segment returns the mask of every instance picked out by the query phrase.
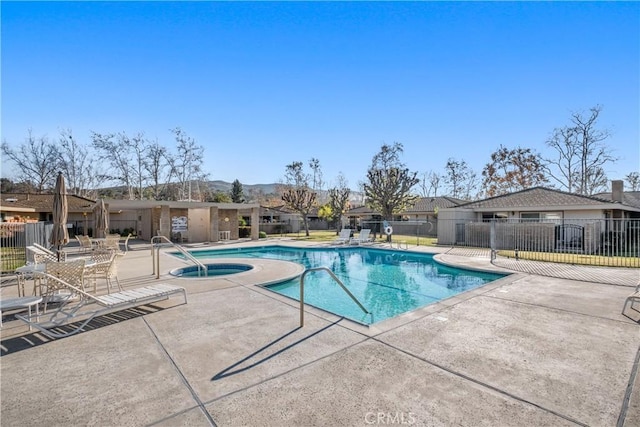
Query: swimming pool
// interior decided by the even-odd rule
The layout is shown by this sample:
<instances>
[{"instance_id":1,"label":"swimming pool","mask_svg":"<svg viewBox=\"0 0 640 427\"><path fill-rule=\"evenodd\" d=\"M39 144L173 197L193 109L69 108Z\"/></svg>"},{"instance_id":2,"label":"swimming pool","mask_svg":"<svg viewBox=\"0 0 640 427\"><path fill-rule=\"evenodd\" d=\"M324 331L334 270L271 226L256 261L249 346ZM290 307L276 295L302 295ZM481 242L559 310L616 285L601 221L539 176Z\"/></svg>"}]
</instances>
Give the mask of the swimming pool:
<instances>
[{"instance_id":1,"label":"swimming pool","mask_svg":"<svg viewBox=\"0 0 640 427\"><path fill-rule=\"evenodd\" d=\"M331 248L295 248L280 246L265 246L265 247L194 251L189 253L198 258L265 258L298 262L307 268L326 267L332 270L344 284L367 309L371 314L365 314L326 272L310 272L305 278L305 303L364 324L371 324L385 320L483 285L506 276L505 274L474 271L451 267L437 263L431 254L422 254L413 252L385 250L365 247ZM299 278L265 287L275 292L299 300Z\"/></svg>"}]
</instances>

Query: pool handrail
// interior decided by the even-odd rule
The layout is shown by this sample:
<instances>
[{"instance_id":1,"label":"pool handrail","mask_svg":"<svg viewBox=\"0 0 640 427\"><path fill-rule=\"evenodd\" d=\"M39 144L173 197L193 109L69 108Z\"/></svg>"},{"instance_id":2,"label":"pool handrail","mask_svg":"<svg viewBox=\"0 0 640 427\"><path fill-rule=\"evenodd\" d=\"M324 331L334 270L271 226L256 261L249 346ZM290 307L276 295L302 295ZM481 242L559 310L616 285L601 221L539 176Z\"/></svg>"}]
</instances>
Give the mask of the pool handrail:
<instances>
[{"instance_id":1,"label":"pool handrail","mask_svg":"<svg viewBox=\"0 0 640 427\"><path fill-rule=\"evenodd\" d=\"M306 269L303 273L300 278L300 327L304 327L304 281L305 277L309 272L318 271L322 270L328 272L331 277L336 281L352 300L363 310L365 314L371 314L363 305L349 290L335 274L333 271L326 267L316 267L312 268Z\"/></svg>"},{"instance_id":2,"label":"pool handrail","mask_svg":"<svg viewBox=\"0 0 640 427\"><path fill-rule=\"evenodd\" d=\"M162 245L156 242L156 239L163 240L165 243L170 245L177 249L189 260L195 264L198 268L199 276L201 271L204 272L204 276L208 276L208 270L206 266L200 261L191 254L182 246L173 242L164 236L158 235L151 238L151 250L154 274L156 274L156 279L159 279L160 270L159 259L159 250ZM153 250L155 246L157 248L155 256Z\"/></svg>"}]
</instances>

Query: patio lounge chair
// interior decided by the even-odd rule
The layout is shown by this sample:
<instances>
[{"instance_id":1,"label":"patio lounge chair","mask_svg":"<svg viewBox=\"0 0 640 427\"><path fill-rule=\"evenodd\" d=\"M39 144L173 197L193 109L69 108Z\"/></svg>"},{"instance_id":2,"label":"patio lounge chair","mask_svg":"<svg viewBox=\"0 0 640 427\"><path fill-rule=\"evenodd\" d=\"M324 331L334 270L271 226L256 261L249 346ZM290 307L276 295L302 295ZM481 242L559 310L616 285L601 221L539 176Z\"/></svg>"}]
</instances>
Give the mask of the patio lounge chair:
<instances>
[{"instance_id":1,"label":"patio lounge chair","mask_svg":"<svg viewBox=\"0 0 640 427\"><path fill-rule=\"evenodd\" d=\"M343 228L340 232L338 236L333 242L333 244L344 244L349 242L350 240L351 232L352 230L347 228Z\"/></svg>"},{"instance_id":2,"label":"patio lounge chair","mask_svg":"<svg viewBox=\"0 0 640 427\"><path fill-rule=\"evenodd\" d=\"M79 243L79 247L82 252L92 251L94 249L93 244L90 237L85 235L77 235L75 236Z\"/></svg>"},{"instance_id":3,"label":"patio lounge chair","mask_svg":"<svg viewBox=\"0 0 640 427\"><path fill-rule=\"evenodd\" d=\"M77 287L72 285L57 277L44 273L48 282L55 282L59 288L66 288L69 292L69 298L61 301L58 309L46 314L39 313L39 318L32 315L16 315L15 317L34 327L47 336L53 338L59 338L69 336L79 332L93 319L98 316L113 312L147 304L161 300L167 299L174 294L182 293L186 305L187 297L185 288L173 285L161 283L100 296L90 294ZM74 319L84 319L77 323L67 324ZM73 297L79 298L78 302L73 302Z\"/></svg>"},{"instance_id":4,"label":"patio lounge chair","mask_svg":"<svg viewBox=\"0 0 640 427\"><path fill-rule=\"evenodd\" d=\"M350 244L352 244L356 245L366 243L371 241L370 238L370 234L371 230L369 229L361 229L361 230L358 236L350 239Z\"/></svg>"},{"instance_id":5,"label":"patio lounge chair","mask_svg":"<svg viewBox=\"0 0 640 427\"><path fill-rule=\"evenodd\" d=\"M58 261L58 254L53 252L46 248L35 243L26 247L28 258L37 264L42 263L46 261ZM60 253L60 261L66 261L66 253L62 250Z\"/></svg>"},{"instance_id":6,"label":"patio lounge chair","mask_svg":"<svg viewBox=\"0 0 640 427\"><path fill-rule=\"evenodd\" d=\"M636 302L640 302L640 285L639 283L635 290L635 292L627 297L623 306L622 314L624 315L624 313L627 307L627 305L630 305L631 309L638 311L638 310L634 308L634 303Z\"/></svg>"}]
</instances>

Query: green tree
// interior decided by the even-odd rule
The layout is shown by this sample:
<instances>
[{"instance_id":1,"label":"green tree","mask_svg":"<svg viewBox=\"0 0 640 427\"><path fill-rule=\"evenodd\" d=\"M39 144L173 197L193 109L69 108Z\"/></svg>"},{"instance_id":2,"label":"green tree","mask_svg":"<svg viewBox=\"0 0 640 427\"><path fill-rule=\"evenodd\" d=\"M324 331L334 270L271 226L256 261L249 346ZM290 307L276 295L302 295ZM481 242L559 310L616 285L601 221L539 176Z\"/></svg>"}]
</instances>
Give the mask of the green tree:
<instances>
[{"instance_id":1,"label":"green tree","mask_svg":"<svg viewBox=\"0 0 640 427\"><path fill-rule=\"evenodd\" d=\"M245 199L242 185L238 179L237 179L233 181L232 186L230 193L230 195L232 202L237 203L244 203Z\"/></svg>"},{"instance_id":2,"label":"green tree","mask_svg":"<svg viewBox=\"0 0 640 427\"><path fill-rule=\"evenodd\" d=\"M310 176L303 171L303 162L294 162L286 166L285 181L280 190L282 200L288 208L298 213L302 216L306 237L309 237L308 216L311 211L317 204L317 193L312 190L310 186Z\"/></svg>"},{"instance_id":3,"label":"green tree","mask_svg":"<svg viewBox=\"0 0 640 427\"><path fill-rule=\"evenodd\" d=\"M491 154L491 162L486 165L482 172L483 180L482 185L485 190L485 196L491 197L509 193L540 185L547 181L544 172L544 168L542 160L538 154L534 153L531 149L518 147L510 150L501 145L496 152Z\"/></svg>"},{"instance_id":4,"label":"green tree","mask_svg":"<svg viewBox=\"0 0 640 427\"><path fill-rule=\"evenodd\" d=\"M411 189L418 183L417 172L412 172L401 162L399 157L403 152L403 145L395 141L393 146L383 144L379 153L374 156L370 167L367 172L367 181L363 185L367 206L374 210L379 211L384 219L392 220L394 214L399 214L414 204L419 196L411 194Z\"/></svg>"}]
</instances>

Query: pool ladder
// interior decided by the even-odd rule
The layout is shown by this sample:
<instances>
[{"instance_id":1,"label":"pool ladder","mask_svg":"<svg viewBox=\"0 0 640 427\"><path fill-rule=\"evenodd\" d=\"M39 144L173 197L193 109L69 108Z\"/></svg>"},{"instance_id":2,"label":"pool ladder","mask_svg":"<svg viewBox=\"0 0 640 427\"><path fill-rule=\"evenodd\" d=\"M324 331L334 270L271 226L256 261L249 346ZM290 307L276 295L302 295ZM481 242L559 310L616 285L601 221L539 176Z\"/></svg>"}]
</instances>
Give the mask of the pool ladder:
<instances>
[{"instance_id":1,"label":"pool ladder","mask_svg":"<svg viewBox=\"0 0 640 427\"><path fill-rule=\"evenodd\" d=\"M322 270L327 272L341 287L347 294L362 310L366 314L371 314L362 304L349 290L342 282L333 272L333 271L326 267L317 267L315 268L311 268L304 271L300 278L300 327L304 327L304 281L307 274L314 271L318 271Z\"/></svg>"},{"instance_id":2,"label":"pool ladder","mask_svg":"<svg viewBox=\"0 0 640 427\"><path fill-rule=\"evenodd\" d=\"M153 266L153 274L155 274L157 279L159 279L160 271L160 259L159 255L160 247L159 241L163 241L169 245L172 246L182 253L187 259L195 264L198 268L198 275L204 274L204 276L208 276L208 270L206 266L192 255L182 246L173 242L164 236L159 235L151 237L151 250ZM156 252L154 255L154 246L156 248Z\"/></svg>"}]
</instances>

